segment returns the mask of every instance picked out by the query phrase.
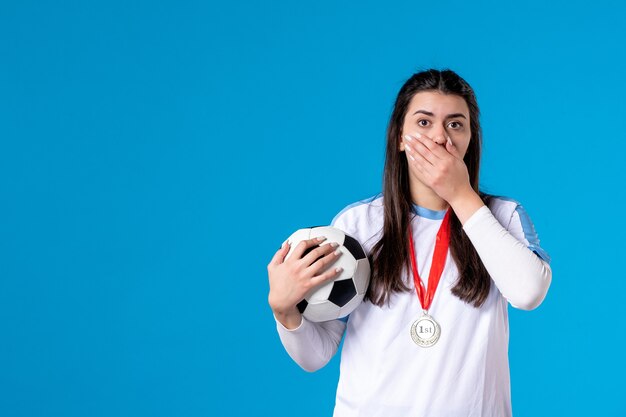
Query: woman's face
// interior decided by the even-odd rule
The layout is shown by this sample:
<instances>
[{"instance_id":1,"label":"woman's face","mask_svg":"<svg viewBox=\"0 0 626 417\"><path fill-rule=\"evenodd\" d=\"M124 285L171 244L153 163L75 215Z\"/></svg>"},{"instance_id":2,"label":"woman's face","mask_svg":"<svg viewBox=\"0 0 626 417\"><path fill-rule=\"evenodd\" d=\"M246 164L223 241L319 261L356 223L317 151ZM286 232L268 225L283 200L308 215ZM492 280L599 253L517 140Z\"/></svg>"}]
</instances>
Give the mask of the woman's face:
<instances>
[{"instance_id":1,"label":"woman's face","mask_svg":"<svg viewBox=\"0 0 626 417\"><path fill-rule=\"evenodd\" d=\"M410 135L417 132L430 138L445 147L445 142L449 136L452 142L457 148L460 154L464 156L468 148L471 135L470 126L470 116L467 104L461 96L450 94L444 94L434 90L417 92L410 101L402 129L400 150L404 152L404 141L402 137L405 133Z\"/></svg>"}]
</instances>

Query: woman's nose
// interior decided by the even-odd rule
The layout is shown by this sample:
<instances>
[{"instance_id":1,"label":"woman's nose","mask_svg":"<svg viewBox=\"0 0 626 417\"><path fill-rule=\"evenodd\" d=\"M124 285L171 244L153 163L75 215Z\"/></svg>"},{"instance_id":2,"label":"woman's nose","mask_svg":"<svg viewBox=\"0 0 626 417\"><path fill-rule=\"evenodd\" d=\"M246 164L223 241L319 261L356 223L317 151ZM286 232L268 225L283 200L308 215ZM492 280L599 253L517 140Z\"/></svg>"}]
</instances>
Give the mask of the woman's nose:
<instances>
[{"instance_id":1,"label":"woman's nose","mask_svg":"<svg viewBox=\"0 0 626 417\"><path fill-rule=\"evenodd\" d=\"M447 133L444 127L442 126L434 126L430 133L431 135L431 139L433 139L436 143L441 144L445 144L446 140Z\"/></svg>"}]
</instances>

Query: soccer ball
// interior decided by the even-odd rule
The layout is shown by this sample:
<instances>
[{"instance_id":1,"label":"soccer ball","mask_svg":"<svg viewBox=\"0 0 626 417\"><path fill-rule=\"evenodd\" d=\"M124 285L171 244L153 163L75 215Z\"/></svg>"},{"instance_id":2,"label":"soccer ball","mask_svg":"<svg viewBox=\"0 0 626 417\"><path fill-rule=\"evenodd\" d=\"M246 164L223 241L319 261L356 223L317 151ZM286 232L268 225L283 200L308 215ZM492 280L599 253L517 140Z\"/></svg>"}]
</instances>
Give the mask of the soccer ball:
<instances>
[{"instance_id":1,"label":"soccer ball","mask_svg":"<svg viewBox=\"0 0 626 417\"><path fill-rule=\"evenodd\" d=\"M337 228L329 226L318 226L296 230L287 240L290 244L290 250L284 259L288 259L299 242L321 236L328 238L320 244L322 245L337 242L342 253L336 260L319 271L316 276L329 269L341 266L343 270L335 276L334 280L322 284L309 291L297 306L300 313L309 320L315 322L327 321L344 317L350 313L362 302L369 283L370 275L370 265L363 249L358 241ZM316 245L305 250L303 257L321 245Z\"/></svg>"}]
</instances>

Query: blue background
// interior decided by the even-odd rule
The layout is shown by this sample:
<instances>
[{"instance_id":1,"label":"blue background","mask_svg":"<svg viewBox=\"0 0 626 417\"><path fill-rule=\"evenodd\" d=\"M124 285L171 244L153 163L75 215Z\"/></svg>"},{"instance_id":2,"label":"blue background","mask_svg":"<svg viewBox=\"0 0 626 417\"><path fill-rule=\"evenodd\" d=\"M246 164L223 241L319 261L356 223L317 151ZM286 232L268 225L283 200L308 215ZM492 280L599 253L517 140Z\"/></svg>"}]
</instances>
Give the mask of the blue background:
<instances>
[{"instance_id":1,"label":"blue background","mask_svg":"<svg viewBox=\"0 0 626 417\"><path fill-rule=\"evenodd\" d=\"M385 129L397 90L413 72L431 67L454 69L475 88L482 113L484 152L481 180L483 190L521 200L531 217L544 247L552 257L553 282L546 301L534 312L511 311L510 355L514 416L626 416L622 374L625 370L623 234L626 70L624 51L626 7L620 2L421 2L162 2L112 1L2 2L0 9L0 416L312 416L331 415L338 373L338 357L318 373L304 373L283 351L267 301L267 265L282 241L297 228L329 222L344 206L381 191Z\"/></svg>"}]
</instances>

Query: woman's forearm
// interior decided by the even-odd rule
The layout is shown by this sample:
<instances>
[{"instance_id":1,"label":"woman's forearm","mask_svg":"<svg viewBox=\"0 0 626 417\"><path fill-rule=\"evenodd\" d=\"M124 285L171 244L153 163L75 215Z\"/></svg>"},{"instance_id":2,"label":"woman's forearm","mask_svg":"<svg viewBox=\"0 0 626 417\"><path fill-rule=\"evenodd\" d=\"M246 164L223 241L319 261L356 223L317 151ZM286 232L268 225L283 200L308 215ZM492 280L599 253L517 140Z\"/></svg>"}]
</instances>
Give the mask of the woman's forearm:
<instances>
[{"instance_id":1,"label":"woman's forearm","mask_svg":"<svg viewBox=\"0 0 626 417\"><path fill-rule=\"evenodd\" d=\"M470 239L491 277L502 294L509 302L514 307L526 310L534 309L543 301L550 285L552 272L550 266L503 227L493 215L487 206L482 206L469 217L463 225L464 230Z\"/></svg>"},{"instance_id":2,"label":"woman's forearm","mask_svg":"<svg viewBox=\"0 0 626 417\"><path fill-rule=\"evenodd\" d=\"M275 315L278 334L285 349L292 359L302 368L307 371L312 372L322 368L332 357L336 353L343 334L346 328L346 324L339 320L333 320L326 322L314 323L309 321L302 316L300 325L290 330L282 324Z\"/></svg>"}]
</instances>

